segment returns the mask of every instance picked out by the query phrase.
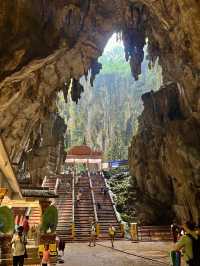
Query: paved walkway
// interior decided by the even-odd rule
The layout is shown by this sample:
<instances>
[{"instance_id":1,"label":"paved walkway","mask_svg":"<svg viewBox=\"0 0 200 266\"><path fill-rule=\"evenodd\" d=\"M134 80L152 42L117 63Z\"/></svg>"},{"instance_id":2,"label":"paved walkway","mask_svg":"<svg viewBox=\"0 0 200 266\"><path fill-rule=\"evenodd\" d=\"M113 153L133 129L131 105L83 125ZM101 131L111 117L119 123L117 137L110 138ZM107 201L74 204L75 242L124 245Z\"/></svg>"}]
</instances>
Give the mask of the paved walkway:
<instances>
[{"instance_id":1,"label":"paved walkway","mask_svg":"<svg viewBox=\"0 0 200 266\"><path fill-rule=\"evenodd\" d=\"M172 247L172 244L168 242L147 242L133 243L129 241L119 241L115 243L115 249L110 249L110 242L98 242L97 247L88 247L87 243L71 243L66 245L66 249L64 259L65 263L59 265L70 266L132 266L162 266L169 265L169 251ZM140 256L148 257L153 260L142 259ZM127 253L119 252L121 251L125 251ZM126 254L130 252L132 254Z\"/></svg>"}]
</instances>

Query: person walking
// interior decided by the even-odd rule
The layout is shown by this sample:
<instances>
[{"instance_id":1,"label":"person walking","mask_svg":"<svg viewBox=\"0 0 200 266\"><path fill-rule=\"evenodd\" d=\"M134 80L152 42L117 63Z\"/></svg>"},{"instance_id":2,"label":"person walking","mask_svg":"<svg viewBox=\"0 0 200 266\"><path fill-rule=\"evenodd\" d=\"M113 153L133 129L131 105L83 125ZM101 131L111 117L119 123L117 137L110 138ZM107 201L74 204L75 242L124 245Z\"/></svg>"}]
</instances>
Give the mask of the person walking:
<instances>
[{"instance_id":1,"label":"person walking","mask_svg":"<svg viewBox=\"0 0 200 266\"><path fill-rule=\"evenodd\" d=\"M42 261L41 262L42 266L48 266L50 263L50 256L49 245L47 244L46 243L45 248L43 252Z\"/></svg>"},{"instance_id":2,"label":"person walking","mask_svg":"<svg viewBox=\"0 0 200 266\"><path fill-rule=\"evenodd\" d=\"M65 245L65 241L62 239L60 239L58 249L61 253L61 256L64 256Z\"/></svg>"},{"instance_id":3,"label":"person walking","mask_svg":"<svg viewBox=\"0 0 200 266\"><path fill-rule=\"evenodd\" d=\"M115 230L116 232L114 225L113 227L111 223L108 230L109 235L111 239L111 244L113 249L114 248L114 244L115 234Z\"/></svg>"},{"instance_id":4,"label":"person walking","mask_svg":"<svg viewBox=\"0 0 200 266\"><path fill-rule=\"evenodd\" d=\"M25 236L26 241L27 243L28 233L30 228L29 223L29 216L25 216L25 218L23 220L23 225L22 223L23 229L23 233Z\"/></svg>"},{"instance_id":5,"label":"person walking","mask_svg":"<svg viewBox=\"0 0 200 266\"><path fill-rule=\"evenodd\" d=\"M82 193L81 193L79 190L76 198L76 203L78 207L80 202L80 201Z\"/></svg>"},{"instance_id":6,"label":"person walking","mask_svg":"<svg viewBox=\"0 0 200 266\"><path fill-rule=\"evenodd\" d=\"M23 227L21 226L19 226L17 230L17 233L14 234L12 239L11 242L13 250L13 266L23 266L24 264L25 250L26 252L25 244L25 240L23 234Z\"/></svg>"},{"instance_id":7,"label":"person walking","mask_svg":"<svg viewBox=\"0 0 200 266\"><path fill-rule=\"evenodd\" d=\"M179 241L175 244L174 252L180 252L182 249L183 253L184 259L187 266L199 266L200 264L200 239L195 231L195 226L191 221L190 223L189 221L182 225L185 232L185 235L182 236Z\"/></svg>"},{"instance_id":8,"label":"person walking","mask_svg":"<svg viewBox=\"0 0 200 266\"><path fill-rule=\"evenodd\" d=\"M91 224L90 232L90 236L89 245L87 245L91 247L92 242L94 247L95 245L96 247L96 223L93 221Z\"/></svg>"},{"instance_id":9,"label":"person walking","mask_svg":"<svg viewBox=\"0 0 200 266\"><path fill-rule=\"evenodd\" d=\"M97 202L96 205L98 210L101 210L101 206L100 202Z\"/></svg>"},{"instance_id":10,"label":"person walking","mask_svg":"<svg viewBox=\"0 0 200 266\"><path fill-rule=\"evenodd\" d=\"M176 243L178 239L179 232L179 228L176 223L176 221L174 220L171 226L171 230L173 239L173 242Z\"/></svg>"}]
</instances>

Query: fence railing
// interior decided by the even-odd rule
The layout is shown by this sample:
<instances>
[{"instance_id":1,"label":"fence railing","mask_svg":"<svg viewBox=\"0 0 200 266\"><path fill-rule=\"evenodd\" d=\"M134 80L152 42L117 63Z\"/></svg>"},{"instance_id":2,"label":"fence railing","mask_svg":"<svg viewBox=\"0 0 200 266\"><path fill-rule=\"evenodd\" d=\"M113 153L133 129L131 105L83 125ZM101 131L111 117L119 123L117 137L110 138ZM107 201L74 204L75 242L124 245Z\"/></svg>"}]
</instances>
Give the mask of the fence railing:
<instances>
[{"instance_id":1,"label":"fence railing","mask_svg":"<svg viewBox=\"0 0 200 266\"><path fill-rule=\"evenodd\" d=\"M97 212L95 199L94 194L92 182L90 174L90 173L88 170L88 175L90 187L91 194L92 198L93 210L94 210L95 222L98 223L98 217Z\"/></svg>"},{"instance_id":2,"label":"fence railing","mask_svg":"<svg viewBox=\"0 0 200 266\"><path fill-rule=\"evenodd\" d=\"M74 219L75 213L75 173L73 170L72 177L72 238L76 237L75 236L75 217Z\"/></svg>"},{"instance_id":3,"label":"fence railing","mask_svg":"<svg viewBox=\"0 0 200 266\"><path fill-rule=\"evenodd\" d=\"M155 241L157 240L168 241L172 240L171 227L169 226L138 226L137 230L138 238L139 241Z\"/></svg>"},{"instance_id":4,"label":"fence railing","mask_svg":"<svg viewBox=\"0 0 200 266\"><path fill-rule=\"evenodd\" d=\"M101 175L104 181L104 183L106 187L108 190L109 195L111 202L113 206L113 208L116 218L118 222L119 223L123 222L122 221L121 217L116 208L116 207L115 203L113 199L113 195L107 182L103 174L103 172Z\"/></svg>"}]
</instances>

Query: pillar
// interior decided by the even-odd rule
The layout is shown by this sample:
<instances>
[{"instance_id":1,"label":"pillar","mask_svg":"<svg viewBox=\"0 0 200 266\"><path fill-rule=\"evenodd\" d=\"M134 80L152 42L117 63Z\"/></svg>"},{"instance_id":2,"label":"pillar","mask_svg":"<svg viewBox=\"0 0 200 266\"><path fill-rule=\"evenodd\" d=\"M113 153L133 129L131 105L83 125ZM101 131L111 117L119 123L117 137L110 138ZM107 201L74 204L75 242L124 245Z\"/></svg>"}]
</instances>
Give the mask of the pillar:
<instances>
[{"instance_id":1,"label":"pillar","mask_svg":"<svg viewBox=\"0 0 200 266\"><path fill-rule=\"evenodd\" d=\"M137 223L131 223L130 231L131 237L133 241L137 241L138 239L138 238Z\"/></svg>"}]
</instances>

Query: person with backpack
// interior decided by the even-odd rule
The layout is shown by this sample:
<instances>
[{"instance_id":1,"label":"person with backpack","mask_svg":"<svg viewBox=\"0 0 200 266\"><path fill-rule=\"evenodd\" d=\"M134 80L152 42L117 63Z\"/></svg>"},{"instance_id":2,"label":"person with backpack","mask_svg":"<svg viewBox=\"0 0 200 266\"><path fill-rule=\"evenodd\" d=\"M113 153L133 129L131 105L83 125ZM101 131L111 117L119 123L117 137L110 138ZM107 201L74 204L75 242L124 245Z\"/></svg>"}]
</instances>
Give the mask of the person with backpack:
<instances>
[{"instance_id":1,"label":"person with backpack","mask_svg":"<svg viewBox=\"0 0 200 266\"><path fill-rule=\"evenodd\" d=\"M92 242L94 247L95 245L96 247L96 223L93 221L91 224L90 232L90 236L89 245L87 245L91 247Z\"/></svg>"},{"instance_id":2,"label":"person with backpack","mask_svg":"<svg viewBox=\"0 0 200 266\"><path fill-rule=\"evenodd\" d=\"M115 234L116 231L114 226L111 224L110 225L108 231L111 241L112 248L114 248L114 244Z\"/></svg>"},{"instance_id":3,"label":"person with backpack","mask_svg":"<svg viewBox=\"0 0 200 266\"><path fill-rule=\"evenodd\" d=\"M12 246L13 250L13 266L23 266L24 264L25 253L26 251L25 242L23 232L23 227L21 226L19 226L17 230L17 233L15 233L11 241Z\"/></svg>"},{"instance_id":4,"label":"person with backpack","mask_svg":"<svg viewBox=\"0 0 200 266\"><path fill-rule=\"evenodd\" d=\"M191 222L187 221L183 226L185 233L175 245L175 251L177 252L181 250L183 251L184 259L186 263L187 266L200 266L200 238L195 231L195 225Z\"/></svg>"}]
</instances>

